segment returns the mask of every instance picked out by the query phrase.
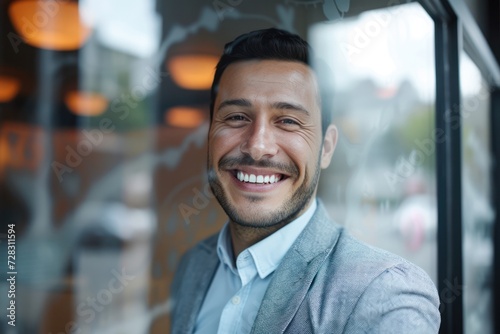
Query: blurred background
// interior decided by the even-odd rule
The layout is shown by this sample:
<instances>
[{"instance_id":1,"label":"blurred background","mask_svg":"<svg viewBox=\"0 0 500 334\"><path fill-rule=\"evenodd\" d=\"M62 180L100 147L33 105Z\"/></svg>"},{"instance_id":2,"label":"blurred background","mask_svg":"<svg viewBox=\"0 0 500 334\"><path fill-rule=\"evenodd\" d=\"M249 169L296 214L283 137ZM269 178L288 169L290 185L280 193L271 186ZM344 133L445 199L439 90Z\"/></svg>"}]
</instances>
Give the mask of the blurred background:
<instances>
[{"instance_id":1,"label":"blurred background","mask_svg":"<svg viewBox=\"0 0 500 334\"><path fill-rule=\"evenodd\" d=\"M0 310L0 333L165 333L169 331L169 285L181 254L197 242L218 231L227 219L210 192L205 172L210 87L215 66L225 44L244 32L273 26L299 34L310 42L321 62L311 64L319 69L322 92L341 135L331 166L321 174L319 195L332 217L364 242L392 251L421 266L435 282L440 294L444 333L494 333L498 290L494 282L498 271L497 170L499 95L500 6L496 0L427 0L418 2L401 0L194 0L187 2L147 0L0 0ZM441 31L452 21L456 34L443 41ZM460 79L449 89L440 74L449 73ZM7 309L15 299L15 328ZM446 326L452 317L460 331ZM11 277L15 277L15 298L12 294ZM451 192L450 183L459 188Z\"/></svg>"}]
</instances>

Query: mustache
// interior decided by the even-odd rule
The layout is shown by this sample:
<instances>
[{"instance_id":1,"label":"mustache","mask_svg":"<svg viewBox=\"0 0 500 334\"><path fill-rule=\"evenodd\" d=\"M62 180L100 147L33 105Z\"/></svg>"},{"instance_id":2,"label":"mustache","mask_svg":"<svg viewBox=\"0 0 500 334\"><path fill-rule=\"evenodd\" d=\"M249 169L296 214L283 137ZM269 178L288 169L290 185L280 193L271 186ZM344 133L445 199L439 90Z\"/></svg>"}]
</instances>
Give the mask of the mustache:
<instances>
[{"instance_id":1,"label":"mustache","mask_svg":"<svg viewBox=\"0 0 500 334\"><path fill-rule=\"evenodd\" d=\"M236 169L236 167L254 167L269 168L277 170L289 175L293 176L297 176L299 173L297 166L293 164L289 164L277 162L272 161L267 159L257 161L247 155L239 157L225 157L220 160L218 165L219 169Z\"/></svg>"}]
</instances>

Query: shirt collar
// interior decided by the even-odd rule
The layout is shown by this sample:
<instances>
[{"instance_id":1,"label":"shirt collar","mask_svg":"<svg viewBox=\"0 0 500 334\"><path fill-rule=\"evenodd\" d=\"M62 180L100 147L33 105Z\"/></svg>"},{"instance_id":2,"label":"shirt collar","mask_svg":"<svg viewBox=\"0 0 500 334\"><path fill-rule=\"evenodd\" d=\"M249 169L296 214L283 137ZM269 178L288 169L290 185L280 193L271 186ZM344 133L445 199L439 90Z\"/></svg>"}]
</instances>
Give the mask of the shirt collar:
<instances>
[{"instance_id":1,"label":"shirt collar","mask_svg":"<svg viewBox=\"0 0 500 334\"><path fill-rule=\"evenodd\" d=\"M233 264L234 263L233 258L233 250L229 230L229 222L226 223L222 228L220 232L218 237L217 248L217 252L219 259L223 264L227 265L234 274L238 275L237 271Z\"/></svg>"},{"instance_id":2,"label":"shirt collar","mask_svg":"<svg viewBox=\"0 0 500 334\"><path fill-rule=\"evenodd\" d=\"M299 235L303 230L313 215L316 210L317 206L316 200L314 200L308 209L300 216L264 239L253 245L247 249L253 259L259 275L261 279L265 278L275 270L281 262L283 258ZM225 223L219 235L218 240L217 251L220 261L228 266L234 274L238 275L237 270L234 266L232 245L229 230L229 223Z\"/></svg>"}]
</instances>

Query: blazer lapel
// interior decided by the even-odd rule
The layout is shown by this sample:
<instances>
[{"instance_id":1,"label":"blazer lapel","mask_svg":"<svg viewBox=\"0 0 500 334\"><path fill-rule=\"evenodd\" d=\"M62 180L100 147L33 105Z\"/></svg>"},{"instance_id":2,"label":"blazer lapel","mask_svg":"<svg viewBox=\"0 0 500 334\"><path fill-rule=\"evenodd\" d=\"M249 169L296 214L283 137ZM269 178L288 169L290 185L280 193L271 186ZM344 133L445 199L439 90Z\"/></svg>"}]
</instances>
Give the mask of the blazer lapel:
<instances>
[{"instance_id":1,"label":"blazer lapel","mask_svg":"<svg viewBox=\"0 0 500 334\"><path fill-rule=\"evenodd\" d=\"M181 326L174 331L177 333L193 333L196 322L196 319L216 270L219 263L219 259L216 252L217 237L213 237L200 244L201 250L195 254L186 269L185 281L183 283L182 292L182 298L179 299L176 313L179 318L175 321Z\"/></svg>"},{"instance_id":2,"label":"blazer lapel","mask_svg":"<svg viewBox=\"0 0 500 334\"><path fill-rule=\"evenodd\" d=\"M325 209L318 199L318 207L311 220L292 246L275 272L263 299L252 329L252 333L282 333L286 329L306 295L311 283L322 264L334 247L339 236L339 230L328 217Z\"/></svg>"}]
</instances>

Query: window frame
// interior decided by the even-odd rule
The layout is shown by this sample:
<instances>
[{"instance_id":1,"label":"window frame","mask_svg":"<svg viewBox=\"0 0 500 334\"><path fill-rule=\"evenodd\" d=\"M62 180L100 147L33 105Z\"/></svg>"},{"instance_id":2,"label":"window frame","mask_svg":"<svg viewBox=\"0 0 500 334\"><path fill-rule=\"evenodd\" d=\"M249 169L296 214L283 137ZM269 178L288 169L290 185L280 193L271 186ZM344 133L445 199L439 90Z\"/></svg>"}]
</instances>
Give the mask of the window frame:
<instances>
[{"instance_id":1,"label":"window frame","mask_svg":"<svg viewBox=\"0 0 500 334\"><path fill-rule=\"evenodd\" d=\"M490 117L492 154L492 181L500 185L500 170L496 163L500 157L500 135L494 131L500 128L500 68L494 55L479 27L463 0L418 0L434 21L435 25L436 89L436 129L443 129L447 140L442 143L436 143L436 157L438 216L438 289L441 300L441 312L442 320L440 333L464 333L463 293L457 293L451 298L445 295L451 287L464 286L463 275L462 210L462 175L461 142L462 124L454 128L449 122L445 122L445 113L449 112L451 117L457 116L460 121L460 91L459 78L460 72L459 63L460 51L465 50L479 69L489 86L491 97ZM492 283L500 278L499 267L500 233L498 213L495 219L493 241L494 247L493 274ZM494 315L500 310L500 288L493 284L493 307L492 318L493 333L499 327ZM500 212L500 197L494 190L492 203L496 213Z\"/></svg>"}]
</instances>

